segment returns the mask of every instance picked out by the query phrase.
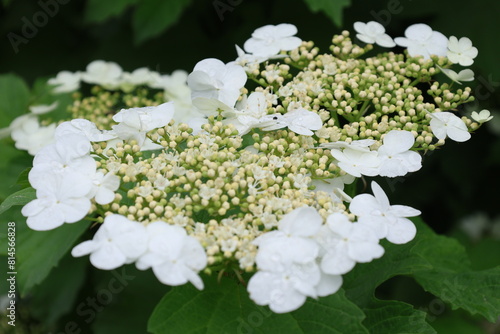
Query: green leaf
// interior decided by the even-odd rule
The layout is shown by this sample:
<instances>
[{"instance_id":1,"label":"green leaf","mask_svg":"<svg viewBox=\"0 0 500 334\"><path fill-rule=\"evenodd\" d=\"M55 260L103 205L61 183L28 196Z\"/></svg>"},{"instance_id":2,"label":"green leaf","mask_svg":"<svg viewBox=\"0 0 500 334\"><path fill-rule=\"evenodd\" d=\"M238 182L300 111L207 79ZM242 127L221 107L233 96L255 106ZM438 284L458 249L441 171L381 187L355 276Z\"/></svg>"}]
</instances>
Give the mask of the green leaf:
<instances>
[{"instance_id":1,"label":"green leaf","mask_svg":"<svg viewBox=\"0 0 500 334\"><path fill-rule=\"evenodd\" d=\"M175 333L212 333L216 334L235 333L281 333L286 334L293 333L369 333L361 324L364 317L362 311L346 298L342 290L333 295L326 298L322 298L317 301L309 300L300 308L294 312L283 314L275 314L266 307L258 306L250 299L245 287L235 280L224 276L219 284L214 277L204 278L206 285L204 291L199 291L189 284L174 288L164 296L149 319L148 330L154 334Z\"/></svg>"},{"instance_id":2,"label":"green leaf","mask_svg":"<svg viewBox=\"0 0 500 334\"><path fill-rule=\"evenodd\" d=\"M3 201L0 205L0 214L1 214L10 208L10 207L18 205L24 205L33 200L36 198L36 190L30 187L18 191L12 194Z\"/></svg>"},{"instance_id":3,"label":"green leaf","mask_svg":"<svg viewBox=\"0 0 500 334\"><path fill-rule=\"evenodd\" d=\"M109 272L103 272L96 289L109 289L113 294L112 300L102 311L97 314L96 318L92 323L92 333L99 334L145 333L148 320L155 306L170 287L160 283L151 270L143 271L136 270L134 264L117 269L116 273ZM119 275L124 268L127 277L131 278L128 280L116 280L117 272ZM123 321L124 314L133 314L133 317L127 318L127 321ZM108 288L113 285L113 289Z\"/></svg>"},{"instance_id":4,"label":"green leaf","mask_svg":"<svg viewBox=\"0 0 500 334\"><path fill-rule=\"evenodd\" d=\"M451 313L438 316L432 323L432 325L436 330L440 334L477 334L494 333L494 324L491 324L491 328L489 332L485 327L485 325L473 320L466 314L461 314L464 312L449 312Z\"/></svg>"},{"instance_id":5,"label":"green leaf","mask_svg":"<svg viewBox=\"0 0 500 334\"><path fill-rule=\"evenodd\" d=\"M30 99L30 92L29 88L22 78L13 74L4 74L0 76L0 128L8 126L13 119L27 112Z\"/></svg>"},{"instance_id":6,"label":"green leaf","mask_svg":"<svg viewBox=\"0 0 500 334\"><path fill-rule=\"evenodd\" d=\"M88 258L74 258L68 254L61 260L60 264L51 271L49 276L39 285L34 288L30 302L30 313L41 321L46 324L51 324L58 320L63 315L73 310L73 305L75 302L79 291L85 280L85 272L88 262Z\"/></svg>"},{"instance_id":7,"label":"green leaf","mask_svg":"<svg viewBox=\"0 0 500 334\"><path fill-rule=\"evenodd\" d=\"M112 17L121 15L129 6L136 4L140 0L118 0L108 1L92 0L88 0L86 5L85 12L85 21L92 23L97 23L105 21Z\"/></svg>"},{"instance_id":8,"label":"green leaf","mask_svg":"<svg viewBox=\"0 0 500 334\"><path fill-rule=\"evenodd\" d=\"M26 227L26 225L16 228L18 232L16 243L17 247L17 282L22 296L29 292L31 288L43 281L73 245L80 235L88 228L89 224L84 221L71 224L64 224L56 229L48 231L34 231Z\"/></svg>"},{"instance_id":9,"label":"green leaf","mask_svg":"<svg viewBox=\"0 0 500 334\"><path fill-rule=\"evenodd\" d=\"M159 35L170 26L177 22L185 8L190 4L192 0L159 1L157 0L142 0L135 11L132 22L133 26L135 42L139 44L147 40Z\"/></svg>"},{"instance_id":10,"label":"green leaf","mask_svg":"<svg viewBox=\"0 0 500 334\"><path fill-rule=\"evenodd\" d=\"M21 172L16 182L16 184L20 186L24 189L30 187L29 178L29 172L31 171L32 167L29 167L27 168Z\"/></svg>"},{"instance_id":11,"label":"green leaf","mask_svg":"<svg viewBox=\"0 0 500 334\"><path fill-rule=\"evenodd\" d=\"M342 26L343 20L342 12L343 8L348 6L351 4L351 0L304 0L307 5L308 5L310 10L315 13L319 11L323 11L332 21L336 25L340 27Z\"/></svg>"},{"instance_id":12,"label":"green leaf","mask_svg":"<svg viewBox=\"0 0 500 334\"><path fill-rule=\"evenodd\" d=\"M418 231L415 239L405 245L396 245L386 242L382 243L386 251L383 257L366 264L358 264L355 269L344 277L344 288L349 299L363 308L369 307L372 302L375 288L383 282L392 277L399 275L408 275L414 277L423 289L432 293L446 302L450 303L454 309L462 308L473 314L478 313L493 322L500 313L500 267L482 271L472 271L464 247L455 240L444 236L437 235L419 219L414 220Z\"/></svg>"},{"instance_id":13,"label":"green leaf","mask_svg":"<svg viewBox=\"0 0 500 334\"><path fill-rule=\"evenodd\" d=\"M453 309L462 308L472 314L479 314L485 317L491 322L495 322L498 318L500 314L500 267L493 268L488 270L478 271L470 271L458 273L451 270L449 271L445 266L438 269L420 272L416 273L414 276L418 283L427 291L432 293L451 305Z\"/></svg>"},{"instance_id":14,"label":"green leaf","mask_svg":"<svg viewBox=\"0 0 500 334\"><path fill-rule=\"evenodd\" d=\"M363 323L367 328L371 334L399 334L403 333L408 334L433 334L437 332L426 322L426 312L415 310L412 305L410 305L397 301L387 301L377 300L368 307L363 309L367 317Z\"/></svg>"}]
</instances>

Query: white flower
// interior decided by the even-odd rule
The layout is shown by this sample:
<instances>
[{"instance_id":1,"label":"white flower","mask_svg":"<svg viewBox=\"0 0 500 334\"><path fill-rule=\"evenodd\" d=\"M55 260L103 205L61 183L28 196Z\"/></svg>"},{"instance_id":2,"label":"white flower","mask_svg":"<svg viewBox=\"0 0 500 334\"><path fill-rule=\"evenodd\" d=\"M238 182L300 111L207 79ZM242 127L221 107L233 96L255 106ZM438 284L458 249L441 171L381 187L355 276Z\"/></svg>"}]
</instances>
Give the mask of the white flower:
<instances>
[{"instance_id":1,"label":"white flower","mask_svg":"<svg viewBox=\"0 0 500 334\"><path fill-rule=\"evenodd\" d=\"M472 46L472 42L468 37L463 37L459 40L454 36L450 36L447 47L448 48L447 55L448 59L453 63L457 63L463 66L469 66L473 64L474 60L473 60L478 54L477 48Z\"/></svg>"},{"instance_id":2,"label":"white flower","mask_svg":"<svg viewBox=\"0 0 500 334\"><path fill-rule=\"evenodd\" d=\"M396 44L403 47L407 47L408 53L411 57L422 55L425 59L430 59L430 55L447 56L447 51L448 39L441 33L433 30L427 24L413 24L405 30L405 37L398 37L394 39Z\"/></svg>"},{"instance_id":3,"label":"white flower","mask_svg":"<svg viewBox=\"0 0 500 334\"><path fill-rule=\"evenodd\" d=\"M327 225L322 227L317 236L322 252L321 268L324 273L332 275L338 275L345 274L354 268L356 263L364 263L369 262L376 258L380 258L384 253L383 247L379 245L379 239L371 227L358 223L354 223L350 222L347 216L341 213L333 213L327 219Z\"/></svg>"},{"instance_id":4,"label":"white flower","mask_svg":"<svg viewBox=\"0 0 500 334\"><path fill-rule=\"evenodd\" d=\"M56 141L57 140L69 134L80 134L85 136L89 141L96 142L107 141L113 139L117 137L112 131L104 130L99 130L96 125L92 122L88 120L84 119L73 119L73 120L61 123L56 129L55 134Z\"/></svg>"},{"instance_id":5,"label":"white flower","mask_svg":"<svg viewBox=\"0 0 500 334\"><path fill-rule=\"evenodd\" d=\"M370 152L369 146L373 145L377 141L370 139L365 139L361 140L356 140L349 143L344 141L341 141L326 143L321 144L320 146L325 148L341 150L345 148L348 148L362 152Z\"/></svg>"},{"instance_id":6,"label":"white flower","mask_svg":"<svg viewBox=\"0 0 500 334\"><path fill-rule=\"evenodd\" d=\"M29 180L31 185L36 189L40 189L39 182L44 182L44 176L51 174L61 176L69 173L73 177L90 181L96 170L96 164L93 158L89 155L91 147L90 143L84 136L76 134L70 134L52 144L48 145L38 152L34 158L33 163L33 167L29 174Z\"/></svg>"},{"instance_id":7,"label":"white flower","mask_svg":"<svg viewBox=\"0 0 500 334\"><path fill-rule=\"evenodd\" d=\"M374 43L387 48L395 47L396 45L391 37L385 33L385 28L379 23L375 21L371 21L367 23L359 22L354 22L354 28L358 33L356 36L358 39L366 43L372 44Z\"/></svg>"},{"instance_id":8,"label":"white flower","mask_svg":"<svg viewBox=\"0 0 500 334\"><path fill-rule=\"evenodd\" d=\"M430 125L431 129L436 138L440 139L444 139L448 137L453 140L459 142L463 142L469 140L471 136L464 122L460 118L449 112L437 112L429 114L431 118Z\"/></svg>"},{"instance_id":9,"label":"white flower","mask_svg":"<svg viewBox=\"0 0 500 334\"><path fill-rule=\"evenodd\" d=\"M87 196L91 199L94 198L97 203L102 205L111 203L115 197L115 191L119 188L120 184L120 178L112 173L108 173L105 175L99 171L94 176L92 179L92 188L90 192Z\"/></svg>"},{"instance_id":10,"label":"white flower","mask_svg":"<svg viewBox=\"0 0 500 334\"><path fill-rule=\"evenodd\" d=\"M259 125L259 120L267 114L267 105L266 96L261 92L252 92L248 98L244 97L241 101L237 103L236 109L233 116L229 114L227 122L233 124L238 130L240 135L244 135L254 127Z\"/></svg>"},{"instance_id":11,"label":"white flower","mask_svg":"<svg viewBox=\"0 0 500 334\"><path fill-rule=\"evenodd\" d=\"M349 184L353 182L354 178L352 175L347 174L343 177L338 177L327 179L312 179L311 185L315 186L315 191L321 191L325 192L336 202L341 202L345 201L349 202L353 199L343 191L345 184Z\"/></svg>"},{"instance_id":12,"label":"white flower","mask_svg":"<svg viewBox=\"0 0 500 334\"><path fill-rule=\"evenodd\" d=\"M270 131L286 127L290 130L298 134L307 136L311 136L315 133L311 130L319 130L323 125L321 118L317 113L301 108L290 111L283 115L281 114L272 114L261 117L258 121L259 122L253 126L258 127L265 131Z\"/></svg>"},{"instance_id":13,"label":"white flower","mask_svg":"<svg viewBox=\"0 0 500 334\"><path fill-rule=\"evenodd\" d=\"M64 223L74 223L84 218L90 210L91 202L85 195L90 191L91 183L89 179L76 177L70 174L62 175L46 174L37 181L36 199L30 202L23 207L21 212L27 219L27 224L31 229L43 231L53 229L60 226Z\"/></svg>"},{"instance_id":14,"label":"white flower","mask_svg":"<svg viewBox=\"0 0 500 334\"><path fill-rule=\"evenodd\" d=\"M268 59L267 57L257 56L252 54L244 53L246 52L237 45L235 45L236 50L238 56L234 62L235 63L242 66L258 64L267 60Z\"/></svg>"},{"instance_id":15,"label":"white flower","mask_svg":"<svg viewBox=\"0 0 500 334\"><path fill-rule=\"evenodd\" d=\"M204 285L197 273L206 267L207 263L207 257L205 251L198 240L193 237L187 235L185 230L179 226L170 225L161 221L149 223L146 229L149 236L148 248L146 253L140 257L136 264L138 269L143 270L152 267L153 271L158 279L164 284L175 286L191 282L197 289L202 290Z\"/></svg>"},{"instance_id":16,"label":"white flower","mask_svg":"<svg viewBox=\"0 0 500 334\"><path fill-rule=\"evenodd\" d=\"M96 60L87 65L86 72L82 73L81 77L84 82L91 84L97 84L103 86L107 88L115 88L119 85L121 77L123 71L121 67L117 64L113 62L107 62L100 60Z\"/></svg>"},{"instance_id":17,"label":"white flower","mask_svg":"<svg viewBox=\"0 0 500 334\"><path fill-rule=\"evenodd\" d=\"M49 105L37 105L29 106L30 112L37 115L41 114L44 114L54 110L58 107L59 103L59 101L56 101Z\"/></svg>"},{"instance_id":18,"label":"white flower","mask_svg":"<svg viewBox=\"0 0 500 334\"><path fill-rule=\"evenodd\" d=\"M244 47L245 51L259 57L269 57L278 54L281 50L288 51L292 50L300 46L302 42L300 38L294 36L297 32L297 28L291 24L280 24L278 25L267 25L259 28L254 31L251 38L244 43Z\"/></svg>"},{"instance_id":19,"label":"white flower","mask_svg":"<svg viewBox=\"0 0 500 334\"><path fill-rule=\"evenodd\" d=\"M490 115L490 111L486 110L483 110L478 113L475 111L472 112L471 117L473 119L477 122L481 124L489 121L494 117Z\"/></svg>"},{"instance_id":20,"label":"white flower","mask_svg":"<svg viewBox=\"0 0 500 334\"><path fill-rule=\"evenodd\" d=\"M474 79L474 73L471 69L466 69L462 70L458 73L450 69L445 69L440 67L441 71L453 81L461 85L461 81L473 81Z\"/></svg>"},{"instance_id":21,"label":"white flower","mask_svg":"<svg viewBox=\"0 0 500 334\"><path fill-rule=\"evenodd\" d=\"M118 113L113 116L113 120L120 124L112 126L113 130L120 139L127 140L136 140L139 146L143 146L146 142L146 133L151 130L165 126L171 121L174 113L174 107L173 102L169 102L156 106L137 108L123 109Z\"/></svg>"},{"instance_id":22,"label":"white flower","mask_svg":"<svg viewBox=\"0 0 500 334\"><path fill-rule=\"evenodd\" d=\"M71 253L73 257L79 257L90 254L90 261L97 269L110 270L115 269L127 263L131 263L138 259L146 250L148 237L145 227L140 223L129 220L123 216L116 214L107 216L92 240L85 241L74 247Z\"/></svg>"},{"instance_id":23,"label":"white flower","mask_svg":"<svg viewBox=\"0 0 500 334\"><path fill-rule=\"evenodd\" d=\"M376 182L372 181L371 185L374 196L369 194L362 194L355 196L349 206L349 210L358 217L358 223L367 225L372 228L380 239L385 237L389 241L396 244L403 244L412 240L416 233L416 227L407 217L411 217L421 215L420 211L410 207L401 205L390 205L388 198L380 186Z\"/></svg>"},{"instance_id":24,"label":"white flower","mask_svg":"<svg viewBox=\"0 0 500 334\"><path fill-rule=\"evenodd\" d=\"M378 157L380 160L379 175L382 176L392 177L403 176L409 172L413 172L418 170L422 167L421 163L422 159L421 155L416 152L410 150L413 146L415 142L415 139L411 132L405 131L392 130L384 136L383 145L378 148Z\"/></svg>"},{"instance_id":25,"label":"white flower","mask_svg":"<svg viewBox=\"0 0 500 334\"><path fill-rule=\"evenodd\" d=\"M133 90L137 86L144 85L148 85L152 84L157 81L159 75L157 72L151 71L146 67L142 67L135 70L131 73L127 72L123 72L119 81L120 87L122 90L127 92Z\"/></svg>"},{"instance_id":26,"label":"white flower","mask_svg":"<svg viewBox=\"0 0 500 334\"><path fill-rule=\"evenodd\" d=\"M23 150L27 150L29 154L34 155L40 151L41 149L54 141L54 135L56 128L56 124L51 124L47 126L42 126L37 117L31 114L25 114L13 120L9 127L12 139L15 141L15 147Z\"/></svg>"},{"instance_id":27,"label":"white flower","mask_svg":"<svg viewBox=\"0 0 500 334\"><path fill-rule=\"evenodd\" d=\"M240 65L232 64L224 64L221 60L210 58L201 61L196 64L192 73L188 76L187 81L191 91L191 96L193 100L198 97L203 97L211 99L216 99L231 107L233 106L240 95L240 90L246 82L247 76L244 70Z\"/></svg>"},{"instance_id":28,"label":"white flower","mask_svg":"<svg viewBox=\"0 0 500 334\"><path fill-rule=\"evenodd\" d=\"M361 175L372 176L378 175L379 171L380 161L378 157L378 153L375 151L369 151L361 150L365 147L355 145L347 147L342 150L334 149L331 150L331 155L338 161L337 165L348 174L357 177L361 177Z\"/></svg>"},{"instance_id":29,"label":"white flower","mask_svg":"<svg viewBox=\"0 0 500 334\"><path fill-rule=\"evenodd\" d=\"M54 93L62 93L71 92L76 90L80 88L81 72L75 72L75 73L67 71L62 71L57 74L57 76L48 80L48 84L56 86L53 90Z\"/></svg>"},{"instance_id":30,"label":"white flower","mask_svg":"<svg viewBox=\"0 0 500 334\"><path fill-rule=\"evenodd\" d=\"M314 134L313 131L318 130L323 126L323 123L320 116L315 112L304 109L295 109L297 110L290 111L283 115L283 117L289 130L302 135L311 136Z\"/></svg>"},{"instance_id":31,"label":"white flower","mask_svg":"<svg viewBox=\"0 0 500 334\"><path fill-rule=\"evenodd\" d=\"M316 263L313 261L303 264L293 264L280 271L259 271L250 278L247 288L251 298L257 305L268 305L273 312L278 313L283 313L290 312L297 309L302 306L308 296L315 298L317 296L316 291L316 286L320 283L321 277L321 273ZM329 287L327 292L334 290ZM331 283L327 285L331 286Z\"/></svg>"},{"instance_id":32,"label":"white flower","mask_svg":"<svg viewBox=\"0 0 500 334\"><path fill-rule=\"evenodd\" d=\"M256 262L259 269L268 271L283 270L292 263L307 263L315 259L319 251L317 243L311 239L319 230L322 223L322 219L318 212L313 208L309 207L300 207L285 215L279 222L278 230L266 233L254 240L254 244L258 245L259 249L256 258Z\"/></svg>"}]
</instances>

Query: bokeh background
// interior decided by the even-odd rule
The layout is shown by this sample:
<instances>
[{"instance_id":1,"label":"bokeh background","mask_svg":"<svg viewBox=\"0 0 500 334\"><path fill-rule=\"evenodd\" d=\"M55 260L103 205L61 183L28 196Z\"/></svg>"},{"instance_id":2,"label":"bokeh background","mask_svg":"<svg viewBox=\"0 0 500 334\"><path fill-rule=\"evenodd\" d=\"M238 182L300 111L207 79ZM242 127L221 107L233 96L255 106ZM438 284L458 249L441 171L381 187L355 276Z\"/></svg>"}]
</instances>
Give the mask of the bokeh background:
<instances>
[{"instance_id":1,"label":"bokeh background","mask_svg":"<svg viewBox=\"0 0 500 334\"><path fill-rule=\"evenodd\" d=\"M449 142L441 149L425 156L422 170L407 177L380 181L393 202L409 205L423 211L422 217L436 232L457 238L468 250L474 269L486 269L500 264L500 112L500 19L500 2L485 0L470 2L451 0L388 0L139 0L2 0L0 7L0 74L12 73L19 76L31 87L37 79L54 77L60 70L83 71L88 63L97 59L118 62L127 72L143 66L167 74L177 69L190 71L199 60L211 57L227 62L236 59L235 44L242 45L255 29L266 24L293 23L298 27L298 36L305 40L313 40L320 49L327 52L332 36L345 29L353 32L353 22L380 21L392 37L402 36L406 27L414 23L424 23L448 36L469 37L480 52L472 67L477 79L471 85L478 100L459 110L460 114L488 108L497 117L474 134L469 142L461 143ZM151 277L145 276L126 285L123 293L88 322L83 320L84 333L142 333L148 313L166 290ZM500 333L499 325L485 323L482 319L451 309L422 290L410 278L396 277L379 288L380 297L393 298L408 302L427 312L429 321L439 333ZM13 333L45 333L71 321L80 300L90 293L84 289L69 293L48 310L44 310L44 302L52 290L60 287L69 271L57 272L61 265L51 275L52 279L32 294L23 298L20 319L26 328ZM0 202L20 187L16 183L18 174L31 164L30 156L13 149L9 138L0 141ZM5 87L0 93L0 129L5 127L20 113ZM85 265L74 259L70 263L77 263L71 275L81 275L80 285L88 283L94 289L109 279L109 273L84 274ZM119 325L120 312L137 304L145 306L124 328ZM1 222L22 220L17 206L1 216ZM2 275L0 295L5 293ZM40 12L47 13L45 21ZM28 26L35 21L39 26Z\"/></svg>"}]
</instances>

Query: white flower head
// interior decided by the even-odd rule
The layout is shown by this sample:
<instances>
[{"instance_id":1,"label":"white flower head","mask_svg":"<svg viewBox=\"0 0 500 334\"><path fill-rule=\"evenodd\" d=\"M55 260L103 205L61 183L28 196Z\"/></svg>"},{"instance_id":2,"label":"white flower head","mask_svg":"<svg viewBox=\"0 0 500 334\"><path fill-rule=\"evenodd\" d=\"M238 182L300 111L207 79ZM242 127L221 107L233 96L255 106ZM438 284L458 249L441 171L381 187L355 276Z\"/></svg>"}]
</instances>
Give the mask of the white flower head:
<instances>
[{"instance_id":1,"label":"white flower head","mask_svg":"<svg viewBox=\"0 0 500 334\"><path fill-rule=\"evenodd\" d=\"M238 56L234 62L235 63L242 66L247 70L249 68L253 65L257 65L269 59L269 57L259 56L247 53L237 45L235 45L237 53ZM276 57L271 57L274 58Z\"/></svg>"},{"instance_id":2,"label":"white flower head","mask_svg":"<svg viewBox=\"0 0 500 334\"><path fill-rule=\"evenodd\" d=\"M410 172L414 172L418 170L422 167L422 156L416 152L410 150L413 146L415 142L415 139L411 132L407 131L392 130L384 136L383 145L378 148L378 157L380 160L379 175L382 176L392 177L403 176Z\"/></svg>"},{"instance_id":3,"label":"white flower head","mask_svg":"<svg viewBox=\"0 0 500 334\"><path fill-rule=\"evenodd\" d=\"M157 72L152 71L145 67L135 69L132 73L127 72L123 72L119 80L119 85L122 90L127 92L132 90L136 87L142 85L150 85L156 82L159 75Z\"/></svg>"},{"instance_id":4,"label":"white flower head","mask_svg":"<svg viewBox=\"0 0 500 334\"><path fill-rule=\"evenodd\" d=\"M366 151L364 146L356 145L350 145L342 150L336 149L331 149L331 155L338 161L337 165L348 174L357 177L361 177L361 175L372 176L376 176L379 172L380 160L377 151Z\"/></svg>"},{"instance_id":5,"label":"white flower head","mask_svg":"<svg viewBox=\"0 0 500 334\"><path fill-rule=\"evenodd\" d=\"M9 130L12 138L15 142L15 147L19 149L26 150L29 154L33 155L37 154L40 150L54 141L54 135L56 128L56 124L50 124L46 126L41 125L37 117L32 114L26 114L16 118L9 126Z\"/></svg>"},{"instance_id":6,"label":"white flower head","mask_svg":"<svg viewBox=\"0 0 500 334\"><path fill-rule=\"evenodd\" d=\"M89 141L94 142L108 141L117 137L112 131L103 130L99 130L96 125L92 122L88 120L84 119L73 119L73 120L61 123L56 129L55 134L55 138L59 139L69 134L80 134L85 136Z\"/></svg>"},{"instance_id":7,"label":"white flower head","mask_svg":"<svg viewBox=\"0 0 500 334\"><path fill-rule=\"evenodd\" d=\"M302 207L294 210L286 215L280 220L278 230L266 233L254 240L254 242L259 248L256 258L256 262L259 269L269 271L283 270L293 263L305 264L315 259L319 251L317 243L311 239L319 230L322 223L322 219L318 212L313 208L309 207Z\"/></svg>"},{"instance_id":8,"label":"white flower head","mask_svg":"<svg viewBox=\"0 0 500 334\"><path fill-rule=\"evenodd\" d=\"M317 293L316 288L320 282L321 278L321 273L315 260L304 264L293 264L280 271L260 271L256 273L250 278L247 288L251 298L257 305L268 305L273 312L278 313L283 313L290 312L297 309L302 306L308 296L313 298L317 297ZM327 287L328 292L333 290L330 282ZM338 286L338 281L333 283Z\"/></svg>"},{"instance_id":9,"label":"white flower head","mask_svg":"<svg viewBox=\"0 0 500 334\"><path fill-rule=\"evenodd\" d=\"M478 49L472 46L472 42L468 37L463 37L459 40L454 36L450 36L447 47L448 48L447 55L448 58L452 63L459 64L462 66L469 66L473 64L474 60L473 60L478 54Z\"/></svg>"},{"instance_id":10,"label":"white flower head","mask_svg":"<svg viewBox=\"0 0 500 334\"><path fill-rule=\"evenodd\" d=\"M87 196L91 199L94 198L97 203L102 205L111 203L115 197L115 191L119 188L120 184L120 178L112 173L107 173L106 175L99 171L94 176L92 179L92 188L90 192Z\"/></svg>"},{"instance_id":11,"label":"white flower head","mask_svg":"<svg viewBox=\"0 0 500 334\"><path fill-rule=\"evenodd\" d=\"M472 119L481 124L489 121L494 117L491 115L489 110L483 109L485 110L482 110L478 113L475 111L472 112L471 117Z\"/></svg>"},{"instance_id":12,"label":"white flower head","mask_svg":"<svg viewBox=\"0 0 500 334\"><path fill-rule=\"evenodd\" d=\"M396 45L391 37L385 33L385 29L383 25L375 21L371 21L367 23L359 22L354 22L354 28L358 33L356 36L358 39L366 43L372 44L376 44L383 47L391 48L396 46Z\"/></svg>"},{"instance_id":13,"label":"white flower head","mask_svg":"<svg viewBox=\"0 0 500 334\"><path fill-rule=\"evenodd\" d=\"M407 217L411 217L421 215L420 211L410 207L402 205L393 205L391 206L387 196L382 189L376 182L372 181L371 186L374 195L366 194L362 194L355 196L349 206L349 210L358 217L358 223L367 225L372 228L380 239L385 237L389 241L396 244L403 244L412 240L416 233L416 227Z\"/></svg>"},{"instance_id":14,"label":"white flower head","mask_svg":"<svg viewBox=\"0 0 500 334\"><path fill-rule=\"evenodd\" d=\"M247 76L242 66L235 64L224 64L221 60L210 58L201 61L196 64L193 70L187 79L188 85L191 90L191 96L193 100L198 97L203 97L211 99L216 99L229 106L233 107L240 95L240 90L246 84Z\"/></svg>"},{"instance_id":15,"label":"white flower head","mask_svg":"<svg viewBox=\"0 0 500 334\"><path fill-rule=\"evenodd\" d=\"M81 77L84 82L91 84L97 84L107 88L113 89L119 86L121 77L123 72L122 68L117 64L113 62L108 62L101 60L96 60L87 65L86 72L81 73Z\"/></svg>"},{"instance_id":16,"label":"white flower head","mask_svg":"<svg viewBox=\"0 0 500 334\"><path fill-rule=\"evenodd\" d=\"M55 86L53 90L54 93L65 93L74 91L80 88L81 74L80 72L75 72L75 73L67 71L62 71L57 74L57 76L48 80L48 84Z\"/></svg>"},{"instance_id":17,"label":"white flower head","mask_svg":"<svg viewBox=\"0 0 500 334\"><path fill-rule=\"evenodd\" d=\"M140 257L136 264L137 268L141 270L152 268L157 278L164 284L175 286L191 282L197 289L202 290L204 286L198 272L206 267L207 263L207 257L205 251L198 240L193 237L187 235L185 229L179 226L170 225L161 221L149 223L147 229L149 237L147 252Z\"/></svg>"},{"instance_id":18,"label":"white flower head","mask_svg":"<svg viewBox=\"0 0 500 334\"><path fill-rule=\"evenodd\" d=\"M299 38L294 36L297 32L297 28L291 24L281 24L277 25L267 25L259 28L254 31L251 38L244 43L244 47L245 51L256 56L265 57L270 57L278 54L281 50L286 51L292 50L300 46L303 41Z\"/></svg>"},{"instance_id":19,"label":"white flower head","mask_svg":"<svg viewBox=\"0 0 500 334\"><path fill-rule=\"evenodd\" d=\"M265 131L270 131L287 127L289 130L301 135L311 136L315 133L313 131L321 129L323 125L321 118L317 113L301 108L287 112L287 113L283 115L278 113L266 115L260 118L254 127L258 127Z\"/></svg>"},{"instance_id":20,"label":"white flower head","mask_svg":"<svg viewBox=\"0 0 500 334\"><path fill-rule=\"evenodd\" d=\"M398 37L394 39L396 44L403 47L407 47L408 53L411 57L422 56L426 59L430 59L430 55L447 56L447 51L448 39L442 33L432 30L432 28L425 24L419 23L421 24L414 24L408 27L405 31L405 37Z\"/></svg>"},{"instance_id":21,"label":"white flower head","mask_svg":"<svg viewBox=\"0 0 500 334\"><path fill-rule=\"evenodd\" d=\"M139 146L143 146L146 142L146 133L151 130L165 126L171 121L174 113L174 106L173 102L169 102L156 106L137 108L123 109L118 113L113 116L113 121L120 123L112 127L113 130L120 139L127 140L136 140Z\"/></svg>"},{"instance_id":22,"label":"white flower head","mask_svg":"<svg viewBox=\"0 0 500 334\"><path fill-rule=\"evenodd\" d=\"M90 210L91 204L90 200L85 196L90 191L91 183L89 179L80 177L73 174L58 175L54 174L44 174L37 182L36 199L30 202L23 207L21 212L27 219L27 224L31 229L41 231L50 230L58 227L65 223L74 223L84 218Z\"/></svg>"},{"instance_id":23,"label":"white flower head","mask_svg":"<svg viewBox=\"0 0 500 334\"><path fill-rule=\"evenodd\" d=\"M444 139L448 137L453 140L459 142L464 142L470 139L471 136L464 122L458 117L452 113L448 112L436 112L430 114L431 119L430 124L431 129L436 138L440 139Z\"/></svg>"},{"instance_id":24,"label":"white flower head","mask_svg":"<svg viewBox=\"0 0 500 334\"><path fill-rule=\"evenodd\" d=\"M453 70L449 69L445 69L438 66L444 74L450 78L453 81L459 84L463 81L473 81L474 79L474 73L471 69L466 69L462 70L458 73Z\"/></svg>"},{"instance_id":25,"label":"white flower head","mask_svg":"<svg viewBox=\"0 0 500 334\"><path fill-rule=\"evenodd\" d=\"M90 254L90 261L97 269L110 270L115 269L127 263L131 263L138 259L147 249L147 242L148 238L146 228L140 223L132 221L123 216L116 214L107 216L92 240L85 241L74 247L71 253L73 257L78 257Z\"/></svg>"},{"instance_id":26,"label":"white flower head","mask_svg":"<svg viewBox=\"0 0 500 334\"><path fill-rule=\"evenodd\" d=\"M318 242L323 249L322 252L321 268L323 272L332 275L338 275L345 274L354 268L356 263L365 263L381 257L384 253L383 247L379 245L379 239L373 229L365 224L354 223L350 222L347 216L341 213L334 213L327 218L327 225L323 226L318 235Z\"/></svg>"}]
</instances>

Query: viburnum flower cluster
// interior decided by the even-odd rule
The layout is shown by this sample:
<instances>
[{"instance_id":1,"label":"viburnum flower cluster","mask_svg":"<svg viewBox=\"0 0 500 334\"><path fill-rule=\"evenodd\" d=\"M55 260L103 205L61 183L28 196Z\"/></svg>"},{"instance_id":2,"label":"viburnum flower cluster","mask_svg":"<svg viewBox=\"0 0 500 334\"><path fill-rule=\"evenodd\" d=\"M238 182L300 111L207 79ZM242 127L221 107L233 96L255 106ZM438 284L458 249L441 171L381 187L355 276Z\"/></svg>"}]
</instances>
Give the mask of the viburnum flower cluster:
<instances>
[{"instance_id":1,"label":"viburnum flower cluster","mask_svg":"<svg viewBox=\"0 0 500 334\"><path fill-rule=\"evenodd\" d=\"M203 275L217 275L232 270L243 280L242 273L248 273L248 292L256 304L269 306L277 314L298 309L308 297L317 298L333 294L341 287L343 279L358 263L367 263L383 256L382 238L397 245L410 242L418 232L409 217L419 216L420 211L404 205L391 205L382 187L374 181L370 182L372 194L356 192L355 180L367 177L401 177L422 168L422 155L444 144L447 138L461 142L469 139L471 133L491 117L486 110L473 114L473 119L456 116L459 106L473 100L470 87L457 88L439 80L438 74L456 63L465 66L478 53L465 39L447 38L423 24L408 27L404 37L392 39L379 23L355 23L358 39L385 47L406 46L406 54L388 52L369 57L364 55L374 48L370 43L364 47L353 44L347 31L333 37L330 53L320 53L312 42L305 42L296 37L297 30L291 23L258 28L238 52L238 59L227 64L217 59L205 59L196 64L190 74L178 72L166 77L142 68L127 74L117 64L100 61L91 63L84 73L62 72L50 82L58 93L77 89L81 83L94 84L90 98L78 94L70 110L73 119L48 125L54 127L53 143L38 149L28 178L38 197L23 208L29 226L36 230L50 230L63 224L89 220L96 222L91 229L93 235L73 248L72 256L90 255L90 262L99 269L111 270L132 262L140 270L151 269L162 283L175 286L189 282L199 289L204 289Z\"/></svg>"}]
</instances>

